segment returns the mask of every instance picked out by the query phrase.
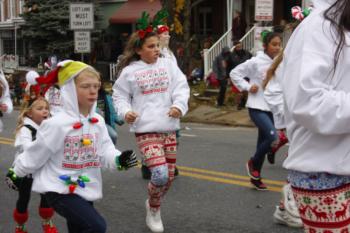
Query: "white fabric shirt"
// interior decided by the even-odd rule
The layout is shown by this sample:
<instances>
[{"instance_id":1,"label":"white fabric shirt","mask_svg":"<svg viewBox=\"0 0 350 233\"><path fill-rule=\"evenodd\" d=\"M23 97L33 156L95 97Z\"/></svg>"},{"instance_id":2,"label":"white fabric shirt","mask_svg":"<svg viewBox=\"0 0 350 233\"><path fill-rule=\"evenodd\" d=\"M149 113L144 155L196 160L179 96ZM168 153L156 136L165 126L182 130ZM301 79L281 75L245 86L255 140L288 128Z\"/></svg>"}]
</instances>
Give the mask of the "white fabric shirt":
<instances>
[{"instance_id":1,"label":"white fabric shirt","mask_svg":"<svg viewBox=\"0 0 350 233\"><path fill-rule=\"evenodd\" d=\"M262 85L262 83L266 76L266 72L268 68L269 68L273 61L268 55L261 51L259 51L256 56L235 67L230 73L231 80L237 88L241 91L249 91L246 107L250 108L257 109L264 111L271 111L265 100ZM257 84L259 88L257 93L250 93L249 90L253 84ZM243 78L247 77L251 80L248 82Z\"/></svg>"},{"instance_id":2,"label":"white fabric shirt","mask_svg":"<svg viewBox=\"0 0 350 233\"><path fill-rule=\"evenodd\" d=\"M160 52L163 57L166 58L167 58L173 61L177 66L177 63L178 65L177 60L174 54L169 48L165 47L163 47Z\"/></svg>"},{"instance_id":3,"label":"white fabric shirt","mask_svg":"<svg viewBox=\"0 0 350 233\"><path fill-rule=\"evenodd\" d=\"M329 21L325 21L323 13L336 0L314 0L314 10L297 28L290 39L285 52L282 85L285 101L285 113L288 137L290 141L289 154L284 163L284 168L305 172L326 172L341 175L350 175L350 155L349 151L350 139L350 81L349 77L350 71L350 47L345 45L339 58L337 68L333 74L333 62L336 45L333 40L340 37L330 35L331 26ZM346 44L350 44L350 32L346 32Z\"/></svg>"},{"instance_id":4,"label":"white fabric shirt","mask_svg":"<svg viewBox=\"0 0 350 233\"><path fill-rule=\"evenodd\" d=\"M278 68L277 68L275 72L275 76L269 81L265 88L264 93L265 100L270 108L272 113L273 113L274 124L276 129L282 129L286 128L284 116L284 107L283 92L282 87L280 82L282 69L282 64L280 64Z\"/></svg>"},{"instance_id":5,"label":"white fabric shirt","mask_svg":"<svg viewBox=\"0 0 350 233\"><path fill-rule=\"evenodd\" d=\"M53 115L57 113L62 110L62 104L60 94L60 89L57 88L53 86L52 86L46 91L45 95L45 99L49 102L50 110L51 115Z\"/></svg>"},{"instance_id":6,"label":"white fabric shirt","mask_svg":"<svg viewBox=\"0 0 350 233\"><path fill-rule=\"evenodd\" d=\"M120 76L113 86L113 97L115 108L118 109L118 113L122 119L125 119L125 114L129 111L135 111L139 116L134 123L130 125L130 131L139 133L150 132L166 132L176 130L180 128L179 120L168 116L170 107L177 107L181 112L183 117L188 109L188 102L190 90L185 76L178 67L178 66L169 59L165 58L159 58L155 64L147 64L141 60L133 62L128 66L123 69Z\"/></svg>"},{"instance_id":7,"label":"white fabric shirt","mask_svg":"<svg viewBox=\"0 0 350 233\"><path fill-rule=\"evenodd\" d=\"M9 87L8 83L2 70L0 68L0 81L4 87L3 93L1 97L0 98L0 104L6 104L7 106L7 111L3 113L10 114L13 110L13 105L10 94ZM2 132L3 128L3 124L1 118L0 119L0 132Z\"/></svg>"},{"instance_id":8,"label":"white fabric shirt","mask_svg":"<svg viewBox=\"0 0 350 233\"><path fill-rule=\"evenodd\" d=\"M26 127L24 126L23 125L16 135L14 145L16 149L15 159L19 156L17 155L21 153L31 145L33 141L32 138L32 131ZM24 125L28 125L32 126L34 129L38 130L39 126L34 121L27 117L24 117L23 122Z\"/></svg>"},{"instance_id":9,"label":"white fabric shirt","mask_svg":"<svg viewBox=\"0 0 350 233\"><path fill-rule=\"evenodd\" d=\"M19 155L15 163L14 170L18 177L22 177L28 174L33 174L34 180L32 188L35 192L43 193L51 191L63 194L69 194L68 186L58 177L62 175L67 175L72 177L74 182L81 175L87 176L90 180L84 188L77 186L74 193L89 201L93 201L102 198L102 188L101 167L116 168L115 160L121 153L114 146L108 134L104 119L98 114L94 112L95 106L91 109L89 116L97 118L98 122L93 124L88 122L88 118L79 114L77 97L75 87L74 80L71 80L61 88L63 106L63 110L51 118L42 122L37 132L37 136L35 141ZM81 144L82 138L88 138L92 140L92 144L87 146ZM79 129L74 129L73 125L78 122L83 123L83 127Z\"/></svg>"}]
</instances>

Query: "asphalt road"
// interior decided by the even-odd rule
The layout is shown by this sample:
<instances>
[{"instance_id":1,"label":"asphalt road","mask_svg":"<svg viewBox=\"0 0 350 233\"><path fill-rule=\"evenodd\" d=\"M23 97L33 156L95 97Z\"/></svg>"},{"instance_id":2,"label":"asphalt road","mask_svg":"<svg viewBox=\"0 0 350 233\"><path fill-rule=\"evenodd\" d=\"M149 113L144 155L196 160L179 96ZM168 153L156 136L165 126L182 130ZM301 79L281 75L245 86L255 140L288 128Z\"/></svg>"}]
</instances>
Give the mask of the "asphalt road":
<instances>
[{"instance_id":1,"label":"asphalt road","mask_svg":"<svg viewBox=\"0 0 350 233\"><path fill-rule=\"evenodd\" d=\"M272 215L280 197L280 191L286 176L286 171L281 167L284 157L285 148L277 155L276 164L272 165L266 163L262 174L270 191L257 191L252 189L249 184L245 169L245 163L254 151L257 134L256 129L246 128L235 128L212 125L193 124L185 123L183 127L178 156L178 165L180 173L163 201L162 208L162 217L165 228L165 233L283 233L301 233L302 231L275 224L272 219ZM141 178L140 169L136 168L123 172L107 170L103 170L104 199L95 202L95 206L105 218L108 224L108 233L150 233L145 224L145 213L144 204L147 197L147 182ZM5 129L0 138L0 167L3 179L6 171L13 161L14 149L12 145L14 137L13 133L18 112L14 112L10 117L4 117ZM12 213L18 193L9 189L1 181L0 196L0 233L13 233L15 225L12 219ZM38 233L42 232L37 211L39 199L39 195L33 192L29 211L30 215L27 227L30 233ZM118 146L121 150L131 148L136 149L135 138L128 131L127 126L121 126L118 131L119 137ZM61 233L67 232L64 219L56 214L54 220Z\"/></svg>"}]
</instances>

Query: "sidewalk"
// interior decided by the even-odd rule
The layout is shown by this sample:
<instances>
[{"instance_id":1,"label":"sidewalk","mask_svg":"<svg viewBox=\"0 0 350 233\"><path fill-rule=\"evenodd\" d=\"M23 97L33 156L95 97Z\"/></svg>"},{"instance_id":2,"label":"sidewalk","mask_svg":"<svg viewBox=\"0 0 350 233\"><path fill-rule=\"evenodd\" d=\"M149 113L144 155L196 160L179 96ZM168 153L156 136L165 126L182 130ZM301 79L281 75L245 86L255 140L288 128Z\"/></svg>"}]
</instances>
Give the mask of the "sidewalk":
<instances>
[{"instance_id":1,"label":"sidewalk","mask_svg":"<svg viewBox=\"0 0 350 233\"><path fill-rule=\"evenodd\" d=\"M221 108L217 108L212 106L204 105L200 105L186 114L182 119L182 122L194 122L198 123L217 124L232 126L239 127L255 127L255 126L249 117L247 109L240 110L240 111L236 110L234 106L229 106Z\"/></svg>"}]
</instances>

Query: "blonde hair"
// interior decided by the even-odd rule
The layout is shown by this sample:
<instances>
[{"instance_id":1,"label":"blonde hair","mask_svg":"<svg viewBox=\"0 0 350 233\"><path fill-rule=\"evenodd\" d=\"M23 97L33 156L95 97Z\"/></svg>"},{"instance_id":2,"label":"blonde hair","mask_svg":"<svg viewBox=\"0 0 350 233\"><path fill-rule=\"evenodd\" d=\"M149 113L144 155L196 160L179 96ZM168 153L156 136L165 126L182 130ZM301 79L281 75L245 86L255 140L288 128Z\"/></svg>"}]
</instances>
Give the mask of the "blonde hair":
<instances>
[{"instance_id":1,"label":"blonde hair","mask_svg":"<svg viewBox=\"0 0 350 233\"><path fill-rule=\"evenodd\" d=\"M17 120L17 125L15 131L15 135L17 135L17 134L24 125L24 119L25 117L29 117L28 114L30 112L31 112L36 103L40 101L44 101L47 105L49 109L50 108L49 103L44 97L39 97L30 103L30 101L24 101L22 107L22 108Z\"/></svg>"},{"instance_id":2,"label":"blonde hair","mask_svg":"<svg viewBox=\"0 0 350 233\"><path fill-rule=\"evenodd\" d=\"M277 55L272 64L269 68L266 73L266 77L263 81L262 85L263 89L265 89L270 80L275 76L275 73L278 67L282 61L283 59L283 51L282 49L278 55Z\"/></svg>"},{"instance_id":3,"label":"blonde hair","mask_svg":"<svg viewBox=\"0 0 350 233\"><path fill-rule=\"evenodd\" d=\"M77 78L83 74L91 74L96 77L100 82L101 80L101 76L99 72L97 70L90 66L87 67L78 74L74 81L76 82Z\"/></svg>"}]
</instances>

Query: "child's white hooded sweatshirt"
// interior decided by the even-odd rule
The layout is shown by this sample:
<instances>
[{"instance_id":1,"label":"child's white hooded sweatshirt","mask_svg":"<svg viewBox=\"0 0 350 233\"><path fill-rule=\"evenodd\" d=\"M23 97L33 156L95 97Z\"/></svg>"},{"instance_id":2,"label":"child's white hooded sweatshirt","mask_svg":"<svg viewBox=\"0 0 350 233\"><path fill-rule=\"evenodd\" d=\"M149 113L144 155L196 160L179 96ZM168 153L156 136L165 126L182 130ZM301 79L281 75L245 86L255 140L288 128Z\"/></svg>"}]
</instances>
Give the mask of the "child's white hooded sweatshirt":
<instances>
[{"instance_id":1,"label":"child's white hooded sweatshirt","mask_svg":"<svg viewBox=\"0 0 350 233\"><path fill-rule=\"evenodd\" d=\"M61 89L61 95L63 103L63 110L50 119L43 121L38 130L36 140L16 159L14 170L18 177L22 177L28 174L33 174L34 181L32 189L38 193L55 192L62 194L69 194L68 186L58 177L62 175L67 175L72 177L73 181L81 175L87 176L90 180L84 188L77 186L74 193L89 201L93 201L102 198L102 190L101 167L116 168L115 159L121 154L114 146L108 134L103 118L94 111L95 107L93 107L88 118L79 114L78 104L74 79L70 79ZM86 138L92 139L93 144L86 146L81 144L82 134ZM97 123L93 124L88 121L90 117L94 117L98 119ZM83 123L83 127L76 129L72 126L78 122Z\"/></svg>"},{"instance_id":2,"label":"child's white hooded sweatshirt","mask_svg":"<svg viewBox=\"0 0 350 233\"><path fill-rule=\"evenodd\" d=\"M264 93L265 100L269 106L273 114L274 124L275 125L276 129L282 129L286 128L284 116L284 107L283 92L281 84L281 80L282 70L283 68L281 63L277 69L276 69L274 77L269 81L265 88Z\"/></svg>"},{"instance_id":3,"label":"child's white hooded sweatshirt","mask_svg":"<svg viewBox=\"0 0 350 233\"><path fill-rule=\"evenodd\" d=\"M0 104L6 104L7 108L7 110L5 113L9 114L10 113L13 111L13 105L10 94L9 87L8 83L2 70L0 70L0 81L2 84L4 88L2 96L0 98ZM3 128L3 124L1 118L0 119L0 132L2 132Z\"/></svg>"},{"instance_id":4,"label":"child's white hooded sweatshirt","mask_svg":"<svg viewBox=\"0 0 350 233\"><path fill-rule=\"evenodd\" d=\"M188 109L189 89L186 77L181 71L176 64L169 59L165 58L158 58L157 62L153 64L147 64L141 60L133 62L123 69L120 76L113 87L113 98L115 106L121 118L125 120L125 114L129 111L133 111L140 115L130 127L130 131L139 133L154 132L167 132L176 130L180 128L179 120L168 116L170 107L176 107L181 110L182 116L185 115Z\"/></svg>"},{"instance_id":5,"label":"child's white hooded sweatshirt","mask_svg":"<svg viewBox=\"0 0 350 233\"><path fill-rule=\"evenodd\" d=\"M290 39L284 54L284 64L282 86L286 105L285 110L288 137L290 141L289 154L284 163L284 168L305 172L326 172L341 175L350 175L350 59L350 36L350 32L346 32L346 43L339 58L336 70L333 75L334 54L337 45L333 41L339 36L330 36L331 27L329 21L325 21L323 14L336 0L314 0L314 10L297 28Z\"/></svg>"},{"instance_id":6,"label":"child's white hooded sweatshirt","mask_svg":"<svg viewBox=\"0 0 350 233\"><path fill-rule=\"evenodd\" d=\"M266 72L268 68L269 68L273 61L265 52L259 51L256 56L237 66L230 72L230 76L231 80L240 91L248 91L249 93L247 102L246 107L260 110L265 111L271 111L265 100L262 85L262 83L266 76ZM257 84L259 88L257 93L250 93L249 90L253 84ZM251 80L248 82L243 78L247 77Z\"/></svg>"},{"instance_id":7,"label":"child's white hooded sweatshirt","mask_svg":"<svg viewBox=\"0 0 350 233\"><path fill-rule=\"evenodd\" d=\"M24 126L23 126L16 135L15 141L14 145L16 149L16 152L15 159L17 158L19 153L21 153L29 147L33 141L32 135L32 131L31 130ZM29 125L33 127L34 129L38 130L39 126L34 121L27 117L24 117L23 122L24 125Z\"/></svg>"}]
</instances>

